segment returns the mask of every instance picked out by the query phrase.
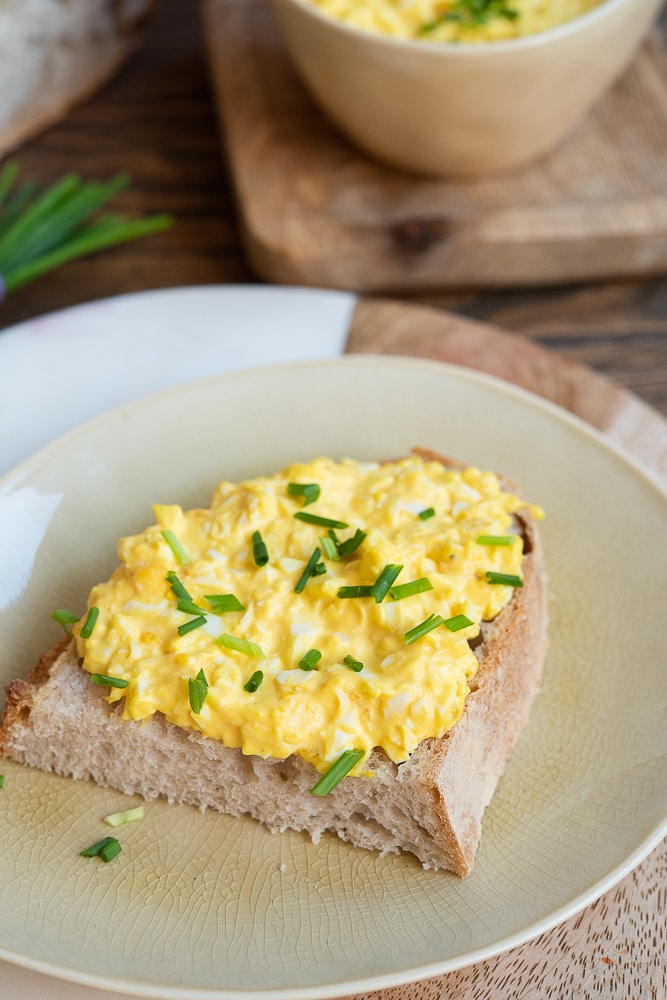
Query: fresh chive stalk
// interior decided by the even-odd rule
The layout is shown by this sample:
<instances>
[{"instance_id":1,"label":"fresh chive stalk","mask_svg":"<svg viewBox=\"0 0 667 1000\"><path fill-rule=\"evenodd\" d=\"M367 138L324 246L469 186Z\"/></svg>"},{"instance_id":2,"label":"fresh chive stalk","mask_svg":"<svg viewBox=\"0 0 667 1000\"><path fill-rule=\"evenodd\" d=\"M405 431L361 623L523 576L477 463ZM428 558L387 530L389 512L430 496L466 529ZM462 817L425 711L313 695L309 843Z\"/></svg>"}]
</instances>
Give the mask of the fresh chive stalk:
<instances>
[{"instance_id":1,"label":"fresh chive stalk","mask_svg":"<svg viewBox=\"0 0 667 1000\"><path fill-rule=\"evenodd\" d=\"M232 650L237 651L256 658L265 658L265 654L261 646L256 643L225 633L223 633L214 640L219 645Z\"/></svg>"},{"instance_id":2,"label":"fresh chive stalk","mask_svg":"<svg viewBox=\"0 0 667 1000\"><path fill-rule=\"evenodd\" d=\"M179 635L182 637L199 628L206 624L206 615L200 615L179 626L177 630Z\"/></svg>"},{"instance_id":3,"label":"fresh chive stalk","mask_svg":"<svg viewBox=\"0 0 667 1000\"><path fill-rule=\"evenodd\" d=\"M305 522L312 524L329 528L338 529L347 528L348 524L342 521L320 516L304 511L299 511L294 514L294 517Z\"/></svg>"},{"instance_id":4,"label":"fresh chive stalk","mask_svg":"<svg viewBox=\"0 0 667 1000\"><path fill-rule=\"evenodd\" d=\"M304 500L304 507L316 501L320 495L320 488L319 484L313 483L308 484L290 483L287 486L287 493L291 496L302 496Z\"/></svg>"},{"instance_id":5,"label":"fresh chive stalk","mask_svg":"<svg viewBox=\"0 0 667 1000\"><path fill-rule=\"evenodd\" d=\"M1 790L4 786L5 779L4 775L0 774L0 788Z\"/></svg>"},{"instance_id":6,"label":"fresh chive stalk","mask_svg":"<svg viewBox=\"0 0 667 1000\"><path fill-rule=\"evenodd\" d=\"M128 680L122 678L96 673L92 673L90 677L91 682L100 685L104 685L120 689L126 688L129 684Z\"/></svg>"},{"instance_id":7,"label":"fresh chive stalk","mask_svg":"<svg viewBox=\"0 0 667 1000\"><path fill-rule=\"evenodd\" d=\"M486 579L489 584L497 584L510 586L519 588L523 586L523 581L518 575L508 574L492 571L486 571Z\"/></svg>"},{"instance_id":8,"label":"fresh chive stalk","mask_svg":"<svg viewBox=\"0 0 667 1000\"><path fill-rule=\"evenodd\" d=\"M330 561L339 562L341 558L337 545L334 539L328 536L321 536L319 539L325 558L329 559Z\"/></svg>"},{"instance_id":9,"label":"fresh chive stalk","mask_svg":"<svg viewBox=\"0 0 667 1000\"><path fill-rule=\"evenodd\" d=\"M178 610L184 613L197 616L206 615L207 611L199 606L190 598L179 598L177 605Z\"/></svg>"},{"instance_id":10,"label":"fresh chive stalk","mask_svg":"<svg viewBox=\"0 0 667 1000\"><path fill-rule=\"evenodd\" d=\"M119 826L138 821L144 818L145 813L143 804L134 808L117 812L105 816L103 821L108 825L115 828Z\"/></svg>"},{"instance_id":11,"label":"fresh chive stalk","mask_svg":"<svg viewBox=\"0 0 667 1000\"><path fill-rule=\"evenodd\" d=\"M240 601L234 594L224 594L222 595L205 595L205 599L209 602L214 613L218 614L228 612L245 610L245 606Z\"/></svg>"},{"instance_id":12,"label":"fresh chive stalk","mask_svg":"<svg viewBox=\"0 0 667 1000\"><path fill-rule=\"evenodd\" d=\"M260 686L263 680L263 672L259 670L254 672L248 681L244 686L244 690L250 693L254 693Z\"/></svg>"},{"instance_id":13,"label":"fresh chive stalk","mask_svg":"<svg viewBox=\"0 0 667 1000\"><path fill-rule=\"evenodd\" d=\"M252 536L253 552L254 563L259 567L265 566L269 561L269 555L267 547L259 531L255 531Z\"/></svg>"},{"instance_id":14,"label":"fresh chive stalk","mask_svg":"<svg viewBox=\"0 0 667 1000\"><path fill-rule=\"evenodd\" d=\"M316 547L309 560L294 589L294 592L299 593L303 591L315 568L318 564L321 556L321 551L319 547Z\"/></svg>"},{"instance_id":15,"label":"fresh chive stalk","mask_svg":"<svg viewBox=\"0 0 667 1000\"><path fill-rule=\"evenodd\" d=\"M450 632L455 632L474 624L475 623L463 614L459 614L444 621L445 626Z\"/></svg>"},{"instance_id":16,"label":"fresh chive stalk","mask_svg":"<svg viewBox=\"0 0 667 1000\"><path fill-rule=\"evenodd\" d=\"M363 663L352 656L348 655L344 657L343 662L348 668L355 672L360 672L363 668Z\"/></svg>"},{"instance_id":17,"label":"fresh chive stalk","mask_svg":"<svg viewBox=\"0 0 667 1000\"><path fill-rule=\"evenodd\" d=\"M91 638L94 628L99 616L99 607L91 607L88 611L84 624L81 629L80 636L85 639Z\"/></svg>"},{"instance_id":18,"label":"fresh chive stalk","mask_svg":"<svg viewBox=\"0 0 667 1000\"><path fill-rule=\"evenodd\" d=\"M511 546L517 536L511 534L498 536L490 535L481 535L475 540L479 544L489 546Z\"/></svg>"},{"instance_id":19,"label":"fresh chive stalk","mask_svg":"<svg viewBox=\"0 0 667 1000\"><path fill-rule=\"evenodd\" d=\"M371 593L376 603L382 603L396 579L402 570L404 566L396 564L387 564L378 576L371 588Z\"/></svg>"},{"instance_id":20,"label":"fresh chive stalk","mask_svg":"<svg viewBox=\"0 0 667 1000\"><path fill-rule=\"evenodd\" d=\"M70 626L74 624L80 620L80 617L65 609L56 609L51 613L50 617L57 621L69 636L71 633Z\"/></svg>"},{"instance_id":21,"label":"fresh chive stalk","mask_svg":"<svg viewBox=\"0 0 667 1000\"><path fill-rule=\"evenodd\" d=\"M313 568L311 572L311 576L316 576L323 575L327 573L327 568L325 562L319 561Z\"/></svg>"},{"instance_id":22,"label":"fresh chive stalk","mask_svg":"<svg viewBox=\"0 0 667 1000\"><path fill-rule=\"evenodd\" d=\"M371 597L372 595L372 587L369 585L353 585L349 586L345 586L338 589L337 596L342 599L349 599Z\"/></svg>"},{"instance_id":23,"label":"fresh chive stalk","mask_svg":"<svg viewBox=\"0 0 667 1000\"><path fill-rule=\"evenodd\" d=\"M103 861L107 863L120 853L122 848L118 840L114 837L108 836L80 852L80 856L85 857L98 857Z\"/></svg>"},{"instance_id":24,"label":"fresh chive stalk","mask_svg":"<svg viewBox=\"0 0 667 1000\"><path fill-rule=\"evenodd\" d=\"M192 600L191 596L177 575L173 570L166 573L166 578L169 583L172 590L178 599L187 600L191 601Z\"/></svg>"},{"instance_id":25,"label":"fresh chive stalk","mask_svg":"<svg viewBox=\"0 0 667 1000\"><path fill-rule=\"evenodd\" d=\"M188 680L189 701L191 709L194 714L200 714L207 696L209 686L205 675L203 669L200 670L196 677Z\"/></svg>"},{"instance_id":26,"label":"fresh chive stalk","mask_svg":"<svg viewBox=\"0 0 667 1000\"><path fill-rule=\"evenodd\" d=\"M445 624L445 621L441 615L437 614L431 614L428 618L405 633L404 638L406 644L411 644L418 640L431 631Z\"/></svg>"},{"instance_id":27,"label":"fresh chive stalk","mask_svg":"<svg viewBox=\"0 0 667 1000\"><path fill-rule=\"evenodd\" d=\"M352 554L361 544L367 536L367 533L362 531L361 529L356 529L355 534L349 538L339 543L338 544L338 550L341 557L346 557Z\"/></svg>"},{"instance_id":28,"label":"fresh chive stalk","mask_svg":"<svg viewBox=\"0 0 667 1000\"><path fill-rule=\"evenodd\" d=\"M312 671L322 657L322 653L316 648L311 649L300 659L299 664L300 669L307 671Z\"/></svg>"},{"instance_id":29,"label":"fresh chive stalk","mask_svg":"<svg viewBox=\"0 0 667 1000\"><path fill-rule=\"evenodd\" d=\"M183 565L191 563L191 558L173 531L166 529L161 531L162 536L169 547L172 551L178 563Z\"/></svg>"},{"instance_id":30,"label":"fresh chive stalk","mask_svg":"<svg viewBox=\"0 0 667 1000\"><path fill-rule=\"evenodd\" d=\"M428 578L423 577L416 580L405 583L391 588L389 592L391 597L395 600L400 600L425 592L433 590L433 586Z\"/></svg>"},{"instance_id":31,"label":"fresh chive stalk","mask_svg":"<svg viewBox=\"0 0 667 1000\"><path fill-rule=\"evenodd\" d=\"M434 507L428 507L419 512L418 517L422 520L426 520L432 518L436 513Z\"/></svg>"},{"instance_id":32,"label":"fresh chive stalk","mask_svg":"<svg viewBox=\"0 0 667 1000\"><path fill-rule=\"evenodd\" d=\"M363 757L365 752L362 750L346 750L322 776L310 791L313 795L324 796L330 793Z\"/></svg>"}]
</instances>

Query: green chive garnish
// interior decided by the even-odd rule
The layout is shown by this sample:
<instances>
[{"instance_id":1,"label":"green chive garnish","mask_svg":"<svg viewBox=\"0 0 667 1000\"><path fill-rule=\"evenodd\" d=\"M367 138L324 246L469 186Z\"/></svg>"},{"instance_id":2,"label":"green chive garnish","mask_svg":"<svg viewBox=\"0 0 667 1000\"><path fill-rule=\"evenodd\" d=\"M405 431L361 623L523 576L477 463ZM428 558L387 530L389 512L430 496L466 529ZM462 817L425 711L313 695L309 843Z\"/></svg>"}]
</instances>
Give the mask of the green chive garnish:
<instances>
[{"instance_id":1,"label":"green chive garnish","mask_svg":"<svg viewBox=\"0 0 667 1000\"><path fill-rule=\"evenodd\" d=\"M325 557L331 561L339 562L341 558L339 552L335 539L328 536L323 536L319 539Z\"/></svg>"},{"instance_id":2,"label":"green chive garnish","mask_svg":"<svg viewBox=\"0 0 667 1000\"><path fill-rule=\"evenodd\" d=\"M360 672L363 668L363 663L350 655L348 655L342 660L347 667L355 672Z\"/></svg>"},{"instance_id":3,"label":"green chive garnish","mask_svg":"<svg viewBox=\"0 0 667 1000\"><path fill-rule=\"evenodd\" d=\"M490 546L511 546L517 536L513 535L504 535L500 536L486 535L481 535L475 540L478 544Z\"/></svg>"},{"instance_id":4,"label":"green chive garnish","mask_svg":"<svg viewBox=\"0 0 667 1000\"><path fill-rule=\"evenodd\" d=\"M89 638L92 634L99 615L99 607L91 607L88 612L84 624L81 629L80 636L85 639Z\"/></svg>"},{"instance_id":5,"label":"green chive garnish","mask_svg":"<svg viewBox=\"0 0 667 1000\"><path fill-rule=\"evenodd\" d=\"M321 549L316 547L294 589L294 592L301 593L304 589L315 568L319 562L321 554Z\"/></svg>"},{"instance_id":6,"label":"green chive garnish","mask_svg":"<svg viewBox=\"0 0 667 1000\"><path fill-rule=\"evenodd\" d=\"M176 559L179 564L187 564L191 562L191 558L172 530L162 530L161 535L172 551Z\"/></svg>"},{"instance_id":7,"label":"green chive garnish","mask_svg":"<svg viewBox=\"0 0 667 1000\"><path fill-rule=\"evenodd\" d=\"M433 507L429 507L419 512L418 516L421 520L425 520L429 519L435 515L435 510Z\"/></svg>"},{"instance_id":8,"label":"green chive garnish","mask_svg":"<svg viewBox=\"0 0 667 1000\"><path fill-rule=\"evenodd\" d=\"M144 806L139 806L134 808L114 813L104 817L104 822L115 828L122 825L140 820L144 818Z\"/></svg>"},{"instance_id":9,"label":"green chive garnish","mask_svg":"<svg viewBox=\"0 0 667 1000\"><path fill-rule=\"evenodd\" d=\"M206 610L197 605L191 598L179 598L177 604L177 609L184 613L197 616L206 615Z\"/></svg>"},{"instance_id":10,"label":"green chive garnish","mask_svg":"<svg viewBox=\"0 0 667 1000\"><path fill-rule=\"evenodd\" d=\"M0 774L0 788L1 790L4 786L4 782L5 780L4 775Z\"/></svg>"},{"instance_id":11,"label":"green chive garnish","mask_svg":"<svg viewBox=\"0 0 667 1000\"><path fill-rule=\"evenodd\" d=\"M90 847L80 852L80 856L85 857L98 857L103 861L107 863L120 853L122 848L118 840L114 837L106 837L94 844Z\"/></svg>"},{"instance_id":12,"label":"green chive garnish","mask_svg":"<svg viewBox=\"0 0 667 1000\"><path fill-rule=\"evenodd\" d=\"M79 616L76 615L64 609L57 609L52 612L50 616L61 625L67 635L71 635L70 626L79 621Z\"/></svg>"},{"instance_id":13,"label":"green chive garnish","mask_svg":"<svg viewBox=\"0 0 667 1000\"><path fill-rule=\"evenodd\" d=\"M403 569L403 565L393 564L387 564L383 569L372 586L371 593L376 603L380 603L383 601L397 577Z\"/></svg>"},{"instance_id":14,"label":"green chive garnish","mask_svg":"<svg viewBox=\"0 0 667 1000\"><path fill-rule=\"evenodd\" d=\"M219 645L258 658L265 658L265 654L261 646L253 642L228 634L223 633L214 641Z\"/></svg>"},{"instance_id":15,"label":"green chive garnish","mask_svg":"<svg viewBox=\"0 0 667 1000\"><path fill-rule=\"evenodd\" d=\"M440 614L431 614L427 619L418 625L406 632L404 638L406 644L411 644L421 638L429 632L440 626L445 624L445 621Z\"/></svg>"},{"instance_id":16,"label":"green chive garnish","mask_svg":"<svg viewBox=\"0 0 667 1000\"><path fill-rule=\"evenodd\" d=\"M252 536L253 550L253 556L255 564L260 567L265 566L269 561L269 556L267 547L263 540L260 531L255 531Z\"/></svg>"},{"instance_id":17,"label":"green chive garnish","mask_svg":"<svg viewBox=\"0 0 667 1000\"><path fill-rule=\"evenodd\" d=\"M390 588L390 596L395 600L400 600L421 593L433 590L433 586L428 578L424 577L413 581Z\"/></svg>"},{"instance_id":18,"label":"green chive garnish","mask_svg":"<svg viewBox=\"0 0 667 1000\"><path fill-rule=\"evenodd\" d=\"M248 681L244 686L244 690L250 693L254 693L260 686L263 680L263 672L258 670L254 672Z\"/></svg>"},{"instance_id":19,"label":"green chive garnish","mask_svg":"<svg viewBox=\"0 0 667 1000\"><path fill-rule=\"evenodd\" d=\"M523 580L518 575L506 574L487 570L486 575L487 582L494 584L498 584L516 587L523 587Z\"/></svg>"},{"instance_id":20,"label":"green chive garnish","mask_svg":"<svg viewBox=\"0 0 667 1000\"><path fill-rule=\"evenodd\" d=\"M316 501L320 495L320 485L313 483L309 484L289 483L287 486L287 493L292 496L303 496L304 500L304 507Z\"/></svg>"},{"instance_id":21,"label":"green chive garnish","mask_svg":"<svg viewBox=\"0 0 667 1000\"><path fill-rule=\"evenodd\" d=\"M313 670L317 663L318 663L322 656L321 652L314 648L309 650L299 662L300 669L307 671Z\"/></svg>"},{"instance_id":22,"label":"green chive garnish","mask_svg":"<svg viewBox=\"0 0 667 1000\"><path fill-rule=\"evenodd\" d=\"M200 615L179 626L177 630L180 636L184 636L206 624L206 619L205 615Z\"/></svg>"},{"instance_id":23,"label":"green chive garnish","mask_svg":"<svg viewBox=\"0 0 667 1000\"><path fill-rule=\"evenodd\" d=\"M194 714L200 714L207 695L209 685L202 668L195 678L188 679L189 701L191 709Z\"/></svg>"},{"instance_id":24,"label":"green chive garnish","mask_svg":"<svg viewBox=\"0 0 667 1000\"><path fill-rule=\"evenodd\" d=\"M323 796L329 794L363 757L365 752L362 750L346 750L322 776L311 790L312 794Z\"/></svg>"},{"instance_id":25,"label":"green chive garnish","mask_svg":"<svg viewBox=\"0 0 667 1000\"><path fill-rule=\"evenodd\" d=\"M455 632L474 624L475 623L462 613L444 621L444 624L450 632Z\"/></svg>"},{"instance_id":26,"label":"green chive garnish","mask_svg":"<svg viewBox=\"0 0 667 1000\"><path fill-rule=\"evenodd\" d=\"M325 562L318 562L314 567L311 572L311 576L315 576L322 575L327 573L327 568Z\"/></svg>"},{"instance_id":27,"label":"green chive garnish","mask_svg":"<svg viewBox=\"0 0 667 1000\"><path fill-rule=\"evenodd\" d=\"M166 574L166 578L169 583L172 590L177 597L177 598L187 600L192 600L191 596L174 571L170 571Z\"/></svg>"},{"instance_id":28,"label":"green chive garnish","mask_svg":"<svg viewBox=\"0 0 667 1000\"><path fill-rule=\"evenodd\" d=\"M369 585L354 585L341 587L337 592L337 596L342 599L355 598L362 598L372 596L372 587Z\"/></svg>"},{"instance_id":29,"label":"green chive garnish","mask_svg":"<svg viewBox=\"0 0 667 1000\"><path fill-rule=\"evenodd\" d=\"M205 595L205 599L209 602L214 613L218 614L220 613L245 610L245 606L240 601L234 594L225 594L223 595Z\"/></svg>"},{"instance_id":30,"label":"green chive garnish","mask_svg":"<svg viewBox=\"0 0 667 1000\"><path fill-rule=\"evenodd\" d=\"M129 681L125 679L97 673L92 673L90 677L91 682L100 685L105 685L120 689L125 688L129 685Z\"/></svg>"},{"instance_id":31,"label":"green chive garnish","mask_svg":"<svg viewBox=\"0 0 667 1000\"><path fill-rule=\"evenodd\" d=\"M347 528L348 524L338 520L328 518L302 511L298 511L293 517L308 523L335 529Z\"/></svg>"},{"instance_id":32,"label":"green chive garnish","mask_svg":"<svg viewBox=\"0 0 667 1000\"><path fill-rule=\"evenodd\" d=\"M341 557L346 557L352 554L357 549L367 536L367 534L360 529L356 529L355 534L349 538L342 542L338 543L338 550Z\"/></svg>"}]
</instances>

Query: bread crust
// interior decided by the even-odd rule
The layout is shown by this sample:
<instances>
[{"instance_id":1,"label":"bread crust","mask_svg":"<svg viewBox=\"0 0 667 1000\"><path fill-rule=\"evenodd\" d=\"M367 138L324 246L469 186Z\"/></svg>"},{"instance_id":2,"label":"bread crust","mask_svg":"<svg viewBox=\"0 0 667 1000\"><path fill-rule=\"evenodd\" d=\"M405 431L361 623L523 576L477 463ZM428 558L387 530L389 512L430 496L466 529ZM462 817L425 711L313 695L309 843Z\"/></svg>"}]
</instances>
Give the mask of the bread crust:
<instances>
[{"instance_id":1,"label":"bread crust","mask_svg":"<svg viewBox=\"0 0 667 1000\"><path fill-rule=\"evenodd\" d=\"M7 705L0 734L0 754L29 765L77 778L92 778L96 783L150 799L157 796L235 815L250 814L276 832L289 828L309 832L315 843L326 829L357 845L387 853L405 850L415 853L425 867L448 869L463 877L470 872L481 834L482 816L528 717L539 684L546 645L547 593L539 533L529 510L516 515L524 539L523 584L493 622L483 623L480 643L475 650L479 665L461 718L444 738L424 740L406 763L395 765L377 748L368 762L374 777L347 777L326 798L309 795L318 771L297 756L281 761L246 756L196 732L180 729L158 714L146 722L123 721L118 704L109 706L104 689L91 685L78 659L73 641L61 643L39 661L27 680L14 680L7 689ZM431 452L419 451L424 459L456 464Z\"/></svg>"}]
</instances>

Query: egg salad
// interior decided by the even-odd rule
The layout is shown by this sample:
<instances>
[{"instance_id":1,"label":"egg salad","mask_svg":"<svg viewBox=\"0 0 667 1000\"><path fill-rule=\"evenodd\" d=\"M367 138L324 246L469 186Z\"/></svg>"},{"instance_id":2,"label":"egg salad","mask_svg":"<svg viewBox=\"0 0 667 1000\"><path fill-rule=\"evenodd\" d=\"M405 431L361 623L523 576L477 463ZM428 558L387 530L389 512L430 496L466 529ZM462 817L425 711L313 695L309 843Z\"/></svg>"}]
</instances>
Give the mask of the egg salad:
<instances>
[{"instance_id":1,"label":"egg salad","mask_svg":"<svg viewBox=\"0 0 667 1000\"><path fill-rule=\"evenodd\" d=\"M175 725L192 729L248 754L281 759L296 753L324 773L345 754L352 755L351 773L362 773L369 754L379 746L393 762L404 762L425 738L443 736L460 718L478 664L471 647L483 621L495 618L521 584L522 540L513 515L527 504L502 489L496 474L475 468L457 471L416 455L385 464L323 459L292 465L275 476L218 485L210 508L186 511L175 505L154 506L155 525L118 543L121 563L108 581L92 589L86 617L74 629L83 666L97 683L109 684L109 701L124 699L123 718L141 721L159 712Z\"/></svg>"},{"instance_id":2,"label":"egg salad","mask_svg":"<svg viewBox=\"0 0 667 1000\"><path fill-rule=\"evenodd\" d=\"M402 38L449 42L474 42L494 41L536 34L572 20L598 5L602 0L309 0L326 14L361 29Z\"/></svg>"}]
</instances>

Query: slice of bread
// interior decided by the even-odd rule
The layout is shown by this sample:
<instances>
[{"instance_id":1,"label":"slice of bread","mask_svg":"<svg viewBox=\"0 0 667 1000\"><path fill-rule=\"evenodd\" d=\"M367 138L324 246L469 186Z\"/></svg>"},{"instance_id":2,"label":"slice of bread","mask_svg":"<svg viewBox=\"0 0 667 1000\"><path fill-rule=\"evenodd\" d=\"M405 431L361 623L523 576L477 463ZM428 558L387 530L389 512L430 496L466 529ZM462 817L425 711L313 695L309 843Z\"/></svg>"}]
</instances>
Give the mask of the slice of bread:
<instances>
[{"instance_id":1,"label":"slice of bread","mask_svg":"<svg viewBox=\"0 0 667 1000\"><path fill-rule=\"evenodd\" d=\"M277 833L289 829L308 832L315 843L326 830L358 846L387 853L403 850L414 853L426 868L451 870L461 877L469 873L480 838L482 816L527 719L540 679L546 643L547 598L539 535L529 510L516 514L517 528L524 538L523 585L493 622L484 623L474 646L479 665L461 718L443 738L424 740L406 763L395 765L377 748L368 762L374 776L347 777L325 798L309 794L319 772L296 755L284 761L248 756L217 741L173 725L158 714L143 722L122 720L118 704L110 706L105 699L106 690L89 683L89 674L81 668L73 642L62 643L42 659L27 680L16 680L8 688L8 701L0 736L0 753L33 767L95 782L127 793L214 809L236 816L248 813Z\"/></svg>"}]
</instances>

